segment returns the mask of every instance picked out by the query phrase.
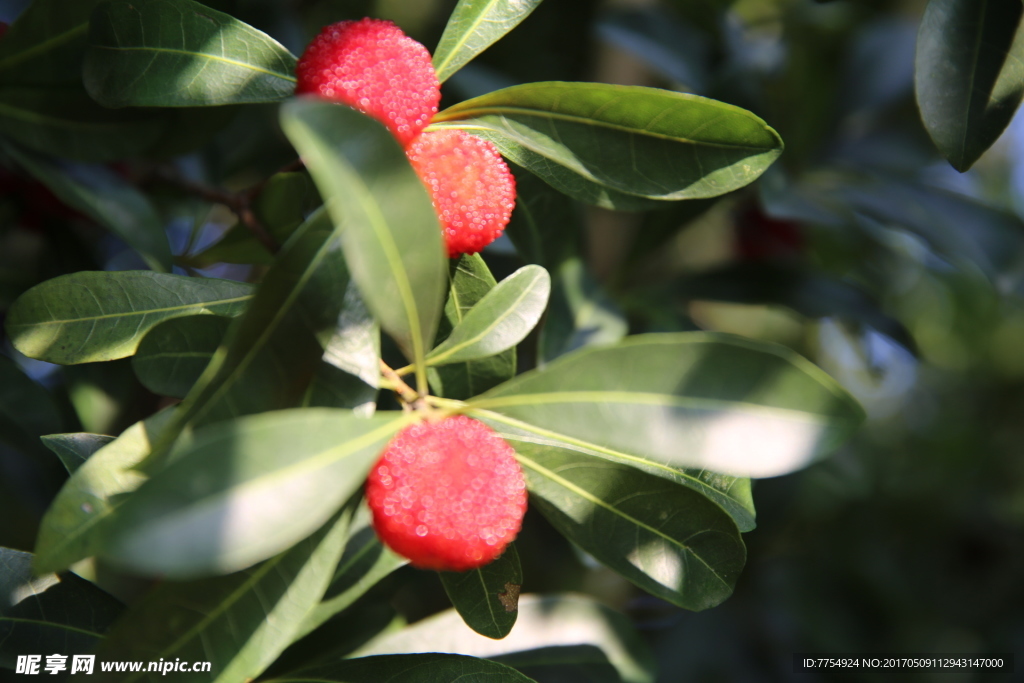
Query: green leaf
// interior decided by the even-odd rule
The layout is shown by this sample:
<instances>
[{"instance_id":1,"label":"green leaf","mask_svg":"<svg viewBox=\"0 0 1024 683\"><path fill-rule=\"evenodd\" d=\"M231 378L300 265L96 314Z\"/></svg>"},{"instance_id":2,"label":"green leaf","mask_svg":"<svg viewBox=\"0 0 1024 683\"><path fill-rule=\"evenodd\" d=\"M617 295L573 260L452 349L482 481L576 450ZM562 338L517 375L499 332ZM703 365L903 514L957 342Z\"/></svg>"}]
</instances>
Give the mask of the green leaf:
<instances>
[{"instance_id":1,"label":"green leaf","mask_svg":"<svg viewBox=\"0 0 1024 683\"><path fill-rule=\"evenodd\" d=\"M9 28L0 45L0 84L49 84L80 87L81 75L76 67L80 66L86 45L89 17L94 7L101 0L78 0L70 3L65 0L35 0L30 3Z\"/></svg>"},{"instance_id":2,"label":"green leaf","mask_svg":"<svg viewBox=\"0 0 1024 683\"><path fill-rule=\"evenodd\" d=\"M540 333L540 361L545 364L560 356L585 347L612 344L622 339L628 333L628 324L623 313L604 291L579 256L562 261L555 272L549 313Z\"/></svg>"},{"instance_id":3,"label":"green leaf","mask_svg":"<svg viewBox=\"0 0 1024 683\"><path fill-rule=\"evenodd\" d=\"M346 410L304 408L264 413L210 425L178 441L166 467L157 472L118 508L116 518L108 529L101 556L136 573L186 578L225 573L245 568L286 549L321 525L363 484L369 467L391 435L415 419L409 414L390 412L363 419Z\"/></svg>"},{"instance_id":4,"label":"green leaf","mask_svg":"<svg viewBox=\"0 0 1024 683\"><path fill-rule=\"evenodd\" d=\"M805 466L831 452L858 428L864 413L854 399L820 369L784 347L726 335L703 333L633 335L615 346L582 350L512 380L469 402L475 416L512 427L516 431L556 440L615 456L636 456L677 467L700 468L737 476L767 477L784 474Z\"/></svg>"},{"instance_id":5,"label":"green leaf","mask_svg":"<svg viewBox=\"0 0 1024 683\"><path fill-rule=\"evenodd\" d=\"M172 268L172 254L162 220L145 195L108 168L100 166L59 166L49 160L10 144L0 144L2 148L33 176L49 188L62 202L84 214L119 237L136 250L152 269L167 273Z\"/></svg>"},{"instance_id":6,"label":"green leaf","mask_svg":"<svg viewBox=\"0 0 1024 683\"><path fill-rule=\"evenodd\" d=\"M67 470L69 474L74 474L81 465L93 454L114 440L113 436L87 433L68 433L66 434L53 434L40 437L43 444L57 455Z\"/></svg>"},{"instance_id":7,"label":"green leaf","mask_svg":"<svg viewBox=\"0 0 1024 683\"><path fill-rule=\"evenodd\" d=\"M378 122L351 109L315 99L296 99L282 106L282 127L310 170L336 224L343 226L342 237L346 261L369 309L417 367L418 389L427 389L423 359L435 333L442 310L446 268L441 230L427 191L393 136Z\"/></svg>"},{"instance_id":8,"label":"green leaf","mask_svg":"<svg viewBox=\"0 0 1024 683\"><path fill-rule=\"evenodd\" d=\"M323 358L325 362L361 380L369 386L375 389L379 387L380 373L380 332L378 324L367 308L356 285L350 281L344 292L343 305L335 326L328 335L322 337L324 352Z\"/></svg>"},{"instance_id":9,"label":"green leaf","mask_svg":"<svg viewBox=\"0 0 1024 683\"><path fill-rule=\"evenodd\" d=\"M56 653L67 656L90 653L123 609L119 602L89 582L71 573L37 575L32 572L32 554L0 547L0 667L14 670L18 655Z\"/></svg>"},{"instance_id":10,"label":"green leaf","mask_svg":"<svg viewBox=\"0 0 1024 683\"><path fill-rule=\"evenodd\" d=\"M915 90L923 121L932 139L940 151L958 171L965 172L997 140L1013 117L1024 96L1024 11L1019 0L931 0L926 9L918 33L915 63Z\"/></svg>"},{"instance_id":11,"label":"green leaf","mask_svg":"<svg viewBox=\"0 0 1024 683\"><path fill-rule=\"evenodd\" d=\"M140 382L149 390L161 395L183 398L202 374L221 343L231 323L231 319L219 316L199 315L171 319L154 326L141 341L132 360L132 367Z\"/></svg>"},{"instance_id":12,"label":"green leaf","mask_svg":"<svg viewBox=\"0 0 1024 683\"><path fill-rule=\"evenodd\" d=\"M61 157L84 161L103 162L140 154L158 142L165 130L166 125L157 112L141 110L119 111L107 110L96 103L81 89L59 89L42 86L0 87L0 128L4 136L34 150Z\"/></svg>"},{"instance_id":13,"label":"green leaf","mask_svg":"<svg viewBox=\"0 0 1024 683\"><path fill-rule=\"evenodd\" d=\"M782 152L782 142L776 132L748 111L703 97L642 87L586 83L545 82L510 87L462 102L437 114L433 127L464 129L493 142L505 156L543 178L546 182L578 199L607 206L617 206L614 197L603 198L592 192L595 185L615 193L656 200L676 200L717 196L744 186L756 179Z\"/></svg>"},{"instance_id":14,"label":"green leaf","mask_svg":"<svg viewBox=\"0 0 1024 683\"><path fill-rule=\"evenodd\" d=\"M96 657L103 661L174 661L180 660L211 662L211 679L220 683L250 681L261 673L294 640L304 618L321 598L342 553L354 505L348 505L330 519L314 534L291 549L252 568L222 577L182 583L167 580L131 607L108 636ZM134 681L165 681L166 672L144 672L132 675L121 673L99 678L124 683Z\"/></svg>"},{"instance_id":15,"label":"green leaf","mask_svg":"<svg viewBox=\"0 0 1024 683\"><path fill-rule=\"evenodd\" d=\"M497 661L513 668L541 683L559 683L563 682L582 683L622 683L622 677L599 648L589 645L560 645L562 646L543 647L523 652L513 653L491 657L492 661Z\"/></svg>"},{"instance_id":16,"label":"green leaf","mask_svg":"<svg viewBox=\"0 0 1024 683\"><path fill-rule=\"evenodd\" d=\"M35 570L39 573L63 570L79 560L95 555L101 544L105 527L109 522L114 511L126 499L121 495L136 490L145 480L145 476L135 468L150 451L151 444L170 419L171 411L164 411L130 427L115 440L98 450L76 470L62 488L42 519L36 545Z\"/></svg>"},{"instance_id":17,"label":"green leaf","mask_svg":"<svg viewBox=\"0 0 1024 683\"><path fill-rule=\"evenodd\" d=\"M509 545L502 555L494 561L480 568L463 572L439 572L440 579L450 600L467 625L477 633L495 639L505 638L515 624L518 613L518 602L523 580L519 557L514 545Z\"/></svg>"},{"instance_id":18,"label":"green leaf","mask_svg":"<svg viewBox=\"0 0 1024 683\"><path fill-rule=\"evenodd\" d=\"M466 313L465 317L456 325L447 339L428 354L427 359L429 365L443 365L489 357L514 347L536 326L545 310L550 290L550 278L546 270L537 265L528 265L515 272L492 289Z\"/></svg>"},{"instance_id":19,"label":"green leaf","mask_svg":"<svg viewBox=\"0 0 1024 683\"><path fill-rule=\"evenodd\" d=\"M407 564L408 560L396 554L381 543L372 526L370 512L364 501L358 508L343 555L321 603L309 613L297 638L309 634L335 615L350 607L372 587L397 569Z\"/></svg>"},{"instance_id":20,"label":"green leaf","mask_svg":"<svg viewBox=\"0 0 1024 683\"><path fill-rule=\"evenodd\" d=\"M318 211L301 227L280 252L258 288L248 310L231 328L221 347L181 405L174 428L167 431L167 443L161 443L147 467L161 458L170 442L186 425L199 426L238 416L294 407L301 404L323 356L321 337L335 330L349 280L340 251L338 233L325 211Z\"/></svg>"},{"instance_id":21,"label":"green leaf","mask_svg":"<svg viewBox=\"0 0 1024 683\"><path fill-rule=\"evenodd\" d=\"M541 0L459 0L447 24L433 56L433 64L439 79L442 83L463 66L498 40L521 22L540 4Z\"/></svg>"},{"instance_id":22,"label":"green leaf","mask_svg":"<svg viewBox=\"0 0 1024 683\"><path fill-rule=\"evenodd\" d=\"M564 260L582 252L582 216L577 203L564 194L555 190L536 176L514 165L512 169L516 179L516 205L505 233L513 243L519 256L528 263L540 264L553 273Z\"/></svg>"},{"instance_id":23,"label":"green leaf","mask_svg":"<svg viewBox=\"0 0 1024 683\"><path fill-rule=\"evenodd\" d=\"M273 175L262 189L252 204L252 211L260 222L280 244L284 244L305 220L305 217L321 204L317 188L307 172L286 172Z\"/></svg>"},{"instance_id":24,"label":"green leaf","mask_svg":"<svg viewBox=\"0 0 1024 683\"><path fill-rule=\"evenodd\" d=\"M319 364L300 403L301 407L321 407L350 409L362 416L368 416L374 414L379 388L368 384L364 380L325 362Z\"/></svg>"},{"instance_id":25,"label":"green leaf","mask_svg":"<svg viewBox=\"0 0 1024 683\"><path fill-rule=\"evenodd\" d=\"M280 101L294 94L296 58L269 36L228 15L190 0L112 0L98 6L90 20L89 47L84 61L83 78L88 93L101 104L110 107L139 106L164 107L185 107Z\"/></svg>"},{"instance_id":26,"label":"green leaf","mask_svg":"<svg viewBox=\"0 0 1024 683\"><path fill-rule=\"evenodd\" d=\"M479 394L515 376L516 366L516 348L511 348L495 356L477 360L431 368L428 372L431 386L438 395L454 399L466 399ZM465 254L451 261L449 292L437 338L441 343L466 317L471 309L484 298L495 286L496 282L485 262L479 254Z\"/></svg>"},{"instance_id":27,"label":"green leaf","mask_svg":"<svg viewBox=\"0 0 1024 683\"><path fill-rule=\"evenodd\" d=\"M500 663L457 655L429 653L425 654L403 654L346 660L324 666L302 670L279 677L267 679L264 683L382 683L448 683L455 681L462 683L532 683L532 679Z\"/></svg>"},{"instance_id":28,"label":"green leaf","mask_svg":"<svg viewBox=\"0 0 1024 683\"><path fill-rule=\"evenodd\" d=\"M5 442L24 452L31 453L40 451L38 439L44 435L60 431L62 422L57 405L52 396L45 388L30 378L11 360L5 356L0 356L0 442Z\"/></svg>"},{"instance_id":29,"label":"green leaf","mask_svg":"<svg viewBox=\"0 0 1024 683\"><path fill-rule=\"evenodd\" d=\"M652 683L655 679L655 660L646 643L623 615L585 596L557 595L525 595L520 598L517 626L507 637L501 640L494 640L475 633L464 624L460 615L452 609L422 620L397 632L385 634L357 652L354 656L363 656L413 651L463 654L471 656L491 658L509 654L564 645L590 645L599 648L615 668L625 683Z\"/></svg>"},{"instance_id":30,"label":"green leaf","mask_svg":"<svg viewBox=\"0 0 1024 683\"><path fill-rule=\"evenodd\" d=\"M519 462L523 465L533 503L561 533L594 557L651 594L686 609L703 610L717 605L730 596L747 556L738 528L726 511L692 488L578 450L513 440Z\"/></svg>"},{"instance_id":31,"label":"green leaf","mask_svg":"<svg viewBox=\"0 0 1024 683\"><path fill-rule=\"evenodd\" d=\"M171 318L199 314L238 315L252 298L252 286L241 282L187 277L143 271L121 271L117 272L81 272L60 276L37 285L18 298L10 308L6 321L6 331L15 347L26 356L54 363L71 364L111 360L132 355L147 331L159 322Z\"/></svg>"}]
</instances>

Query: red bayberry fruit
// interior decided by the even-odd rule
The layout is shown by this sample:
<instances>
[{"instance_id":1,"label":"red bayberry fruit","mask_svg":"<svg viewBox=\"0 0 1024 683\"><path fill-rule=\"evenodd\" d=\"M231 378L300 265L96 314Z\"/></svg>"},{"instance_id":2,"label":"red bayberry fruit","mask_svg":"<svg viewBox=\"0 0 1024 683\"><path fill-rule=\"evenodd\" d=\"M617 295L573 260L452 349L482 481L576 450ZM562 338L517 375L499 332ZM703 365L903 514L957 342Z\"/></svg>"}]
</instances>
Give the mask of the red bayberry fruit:
<instances>
[{"instance_id":1,"label":"red bayberry fruit","mask_svg":"<svg viewBox=\"0 0 1024 683\"><path fill-rule=\"evenodd\" d=\"M742 211L736 221L736 253L740 260L748 262L783 261L790 261L798 258L805 249L805 240L800 226L792 221L775 219L768 216L755 206L750 206Z\"/></svg>"},{"instance_id":2,"label":"red bayberry fruit","mask_svg":"<svg viewBox=\"0 0 1024 683\"><path fill-rule=\"evenodd\" d=\"M424 133L407 148L407 156L429 191L443 229L449 256L454 257L463 253L477 253L500 236L509 221L516 197L515 180L501 156L492 143L458 130L445 130Z\"/></svg>"},{"instance_id":3,"label":"red bayberry fruit","mask_svg":"<svg viewBox=\"0 0 1024 683\"><path fill-rule=\"evenodd\" d=\"M436 112L440 98L440 87L429 53L423 45L408 37L395 25L389 21L367 18L357 21L345 21L326 26L307 48L297 64L297 94L313 94L349 105L379 120L387 126L403 146L407 146L426 126Z\"/></svg>"},{"instance_id":4,"label":"red bayberry fruit","mask_svg":"<svg viewBox=\"0 0 1024 683\"><path fill-rule=\"evenodd\" d=\"M382 541L417 567L442 571L463 571L487 564L499 556L518 533L525 512L527 497L524 479L512 448L492 430L479 421L461 415L434 422L424 422L404 428L390 441L370 473L366 487L366 498L373 515L373 526Z\"/></svg>"}]
</instances>

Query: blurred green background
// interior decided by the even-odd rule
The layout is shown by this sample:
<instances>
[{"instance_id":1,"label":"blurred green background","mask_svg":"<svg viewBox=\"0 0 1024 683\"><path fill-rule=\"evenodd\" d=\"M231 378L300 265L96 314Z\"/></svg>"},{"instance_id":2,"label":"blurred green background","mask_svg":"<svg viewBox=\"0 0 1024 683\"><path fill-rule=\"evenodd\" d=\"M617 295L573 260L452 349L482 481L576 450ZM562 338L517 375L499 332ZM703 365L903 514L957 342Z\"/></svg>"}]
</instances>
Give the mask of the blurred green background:
<instances>
[{"instance_id":1,"label":"blurred green background","mask_svg":"<svg viewBox=\"0 0 1024 683\"><path fill-rule=\"evenodd\" d=\"M759 528L746 535L748 562L733 598L707 613L688 613L641 594L624 580L576 552L536 514L529 515L520 546L527 592L578 589L628 613L656 649L664 681L845 680L841 674L793 674L792 652L1024 652L1024 163L1024 124L1017 120L971 171L961 175L938 155L921 123L913 91L914 50L924 0L619 0L547 0L522 25L444 85L445 104L513 83L548 80L584 80L656 86L704 95L748 108L778 130L787 145L781 160L755 185L716 200L677 203L642 213L611 212L553 199L543 244L529 244L514 224L509 230L523 257L504 239L484 253L499 279L527 258L552 268L557 292L550 315L578 322L544 358L576 345L642 332L699 329L721 330L787 344L822 366L860 400L871 417L859 436L829 460L797 474L754 483ZM126 361L62 368L19 358L5 339L0 364L0 493L0 545L31 550L39 517L66 475L35 437L42 433L81 430L114 434L157 407L158 399L139 386ZM141 267L124 245L60 206L30 181L0 168L0 313L34 283L74 270ZM268 32L297 54L322 24L369 15L393 19L430 49L437 42L453 0L212 0L208 3ZM207 150L185 158L227 187L251 184L293 157L270 105L239 110ZM397 608L412 620L448 606L435 575L406 568L388 581ZM224 231L224 216L178 208L180 217L167 226L179 254ZM999 680L980 673L902 674L899 680ZM0 22L14 19L25 2L0 1ZM245 279L247 271L222 265L202 272ZM9 359L38 381L24 386ZM524 176L521 192L544 191ZM521 365L533 363L527 347Z\"/></svg>"}]
</instances>

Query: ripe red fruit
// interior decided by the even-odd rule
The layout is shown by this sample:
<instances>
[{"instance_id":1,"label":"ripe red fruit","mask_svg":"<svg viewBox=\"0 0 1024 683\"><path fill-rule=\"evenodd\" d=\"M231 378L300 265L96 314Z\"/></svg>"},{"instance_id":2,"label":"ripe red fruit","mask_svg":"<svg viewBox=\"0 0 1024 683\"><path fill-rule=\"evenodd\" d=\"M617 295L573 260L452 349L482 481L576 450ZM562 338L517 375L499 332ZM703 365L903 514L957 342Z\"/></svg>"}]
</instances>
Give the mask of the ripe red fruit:
<instances>
[{"instance_id":1,"label":"ripe red fruit","mask_svg":"<svg viewBox=\"0 0 1024 683\"><path fill-rule=\"evenodd\" d=\"M349 105L379 120L387 126L404 147L424 129L436 112L440 98L440 87L429 53L423 45L408 37L390 21L366 18L358 21L345 21L326 26L307 48L297 64L297 94L313 94Z\"/></svg>"},{"instance_id":2,"label":"ripe red fruit","mask_svg":"<svg viewBox=\"0 0 1024 683\"><path fill-rule=\"evenodd\" d=\"M424 133L407 148L407 156L429 191L444 232L449 258L464 253L477 253L500 236L510 219L516 196L515 180L507 165L493 144L458 130L444 130Z\"/></svg>"},{"instance_id":3,"label":"ripe red fruit","mask_svg":"<svg viewBox=\"0 0 1024 683\"><path fill-rule=\"evenodd\" d=\"M403 429L388 444L369 476L366 487L366 498L373 515L373 525L380 539L395 552L409 559L415 567L443 571L464 571L487 564L499 556L518 533L526 507L527 496L524 479L513 449L492 430L479 421L460 415L433 422L422 422Z\"/></svg>"}]
</instances>

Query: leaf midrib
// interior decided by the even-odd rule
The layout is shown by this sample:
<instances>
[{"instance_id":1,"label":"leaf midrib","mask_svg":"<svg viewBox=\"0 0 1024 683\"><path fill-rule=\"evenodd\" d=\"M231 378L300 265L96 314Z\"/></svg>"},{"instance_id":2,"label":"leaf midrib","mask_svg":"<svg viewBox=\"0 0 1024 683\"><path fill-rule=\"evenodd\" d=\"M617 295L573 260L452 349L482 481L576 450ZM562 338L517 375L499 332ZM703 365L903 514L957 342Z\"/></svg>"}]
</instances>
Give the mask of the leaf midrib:
<instances>
[{"instance_id":1,"label":"leaf midrib","mask_svg":"<svg viewBox=\"0 0 1024 683\"><path fill-rule=\"evenodd\" d=\"M698 560L722 585L731 590L729 583L697 553L683 542L677 540L629 515L585 490L525 456L516 453L517 461L534 470L543 476L594 504L663 539L671 545L677 546L684 552Z\"/></svg>"},{"instance_id":2,"label":"leaf midrib","mask_svg":"<svg viewBox=\"0 0 1024 683\"><path fill-rule=\"evenodd\" d=\"M258 72L293 83L298 82L295 76L263 68L251 63L230 59L226 57L208 53L181 49L142 46L118 47L103 45L94 45L91 49L126 52L148 52L178 54L196 57L201 57Z\"/></svg>"},{"instance_id":3,"label":"leaf midrib","mask_svg":"<svg viewBox=\"0 0 1024 683\"><path fill-rule=\"evenodd\" d=\"M60 325L107 319L129 317L139 315L146 315L185 310L192 308L204 308L212 306L219 306L251 299L254 295L250 294L244 296L210 301L206 301L176 306L119 313L106 314L97 316L87 316L78 318L57 320L42 320L34 322L18 323L8 323L8 328L37 327L48 325Z\"/></svg>"},{"instance_id":4,"label":"leaf midrib","mask_svg":"<svg viewBox=\"0 0 1024 683\"><path fill-rule=\"evenodd\" d=\"M480 121L482 116L499 116L504 120L506 116L516 114L538 118L559 120L580 125L605 128L633 135L639 135L679 143L726 149L748 150L764 152L780 151L779 146L756 146L697 140L643 129L567 113L504 105L476 107L457 112L458 116L450 114L446 117L443 112L435 117L433 124L447 124L453 127L462 127L458 124L463 121ZM490 126L482 126L489 130L497 130ZM766 124L762 130L767 130Z\"/></svg>"}]
</instances>

